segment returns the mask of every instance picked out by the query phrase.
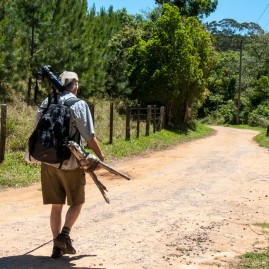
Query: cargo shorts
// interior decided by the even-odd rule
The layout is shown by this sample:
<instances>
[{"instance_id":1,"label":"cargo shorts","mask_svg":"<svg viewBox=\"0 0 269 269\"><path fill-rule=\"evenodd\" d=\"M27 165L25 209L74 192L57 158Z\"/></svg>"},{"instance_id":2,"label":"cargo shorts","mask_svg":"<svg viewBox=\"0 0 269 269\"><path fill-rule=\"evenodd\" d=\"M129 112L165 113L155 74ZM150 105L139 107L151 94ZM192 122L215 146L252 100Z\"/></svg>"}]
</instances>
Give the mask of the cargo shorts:
<instances>
[{"instance_id":1,"label":"cargo shorts","mask_svg":"<svg viewBox=\"0 0 269 269\"><path fill-rule=\"evenodd\" d=\"M53 166L49 165L45 163L41 163L41 181L43 201L44 204L65 204L67 199L67 205L77 205L85 203L85 186L86 182L85 173L81 168L70 170L59 169Z\"/></svg>"}]
</instances>

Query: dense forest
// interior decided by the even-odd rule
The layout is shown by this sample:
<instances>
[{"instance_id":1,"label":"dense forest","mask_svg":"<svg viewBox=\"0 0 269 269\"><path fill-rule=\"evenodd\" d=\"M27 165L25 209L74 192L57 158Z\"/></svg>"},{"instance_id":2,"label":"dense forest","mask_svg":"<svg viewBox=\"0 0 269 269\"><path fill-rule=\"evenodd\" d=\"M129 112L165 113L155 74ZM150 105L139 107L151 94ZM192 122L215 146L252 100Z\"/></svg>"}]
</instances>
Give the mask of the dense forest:
<instances>
[{"instance_id":1,"label":"dense forest","mask_svg":"<svg viewBox=\"0 0 269 269\"><path fill-rule=\"evenodd\" d=\"M96 10L95 6L89 7L86 0L1 0L0 12L0 102L11 102L16 93L22 93L27 104L32 105L45 95L47 85L36 80L36 74L43 65L50 65L57 76L64 70L72 70L78 73L80 80L80 93L85 98L120 99L127 103L153 104L166 106L167 124L177 126L190 123L197 119L215 123L240 123L263 126L268 126L269 108L269 57L268 34L256 23L239 23L228 18L219 22L203 23L203 19L217 8L218 0L174 0L156 1L157 7L147 14L129 15L125 9L114 11L112 6L108 9Z\"/></svg>"}]
</instances>

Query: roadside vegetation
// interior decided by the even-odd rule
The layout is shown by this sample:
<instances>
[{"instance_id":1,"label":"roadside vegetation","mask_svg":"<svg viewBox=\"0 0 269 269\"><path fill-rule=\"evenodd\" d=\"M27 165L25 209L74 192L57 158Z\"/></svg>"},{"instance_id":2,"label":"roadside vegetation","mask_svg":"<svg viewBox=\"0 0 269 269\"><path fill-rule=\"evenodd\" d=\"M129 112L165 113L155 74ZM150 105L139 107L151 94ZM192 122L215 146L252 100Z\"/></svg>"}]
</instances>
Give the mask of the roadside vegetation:
<instances>
[{"instance_id":1,"label":"roadside vegetation","mask_svg":"<svg viewBox=\"0 0 269 269\"><path fill-rule=\"evenodd\" d=\"M145 136L145 129L142 124L141 129L140 137L136 139L135 132L131 133L131 139L126 142L124 134L125 118L117 113L115 113L115 119L117 124L115 124L115 138L112 145L108 143L109 139L108 127L109 117L109 101L101 100L97 102L95 114L96 118L96 133L101 143L102 149L106 157L106 162L111 162L123 158L127 158L141 154L149 153L151 151L161 150L179 143L202 137L208 135L213 131L208 127L201 124L197 124L194 130L175 131L173 130L163 130L153 133L151 129L150 136ZM40 177L39 173L40 169L39 164L30 164L25 161L25 156L27 145L27 141L33 129L35 115L37 107L29 107L18 99L8 106L7 141L7 145L5 159L0 165L0 189L11 187L25 187L39 181Z\"/></svg>"},{"instance_id":2,"label":"roadside vegetation","mask_svg":"<svg viewBox=\"0 0 269 269\"><path fill-rule=\"evenodd\" d=\"M126 157L136 156L139 154L149 153L150 151L161 150L179 143L188 141L202 137L211 133L211 129L203 125L198 124L196 130L185 133L176 132L167 130L163 130L149 136L141 136L139 139L135 138L127 142L124 138L119 138L111 145L107 143L101 142L101 146L106 157L106 162L111 162ZM4 162L0 164L0 189L8 187L23 187L31 185L31 184L40 180L39 171L39 164L28 164L24 159L25 155L25 151L13 151L6 153Z\"/></svg>"},{"instance_id":3,"label":"roadside vegetation","mask_svg":"<svg viewBox=\"0 0 269 269\"><path fill-rule=\"evenodd\" d=\"M237 269L265 269L269 268L269 247L267 247L262 250L252 252L248 252L243 255L239 257L239 261ZM269 235L269 223L256 223L255 225L261 228L263 234L267 236Z\"/></svg>"}]
</instances>

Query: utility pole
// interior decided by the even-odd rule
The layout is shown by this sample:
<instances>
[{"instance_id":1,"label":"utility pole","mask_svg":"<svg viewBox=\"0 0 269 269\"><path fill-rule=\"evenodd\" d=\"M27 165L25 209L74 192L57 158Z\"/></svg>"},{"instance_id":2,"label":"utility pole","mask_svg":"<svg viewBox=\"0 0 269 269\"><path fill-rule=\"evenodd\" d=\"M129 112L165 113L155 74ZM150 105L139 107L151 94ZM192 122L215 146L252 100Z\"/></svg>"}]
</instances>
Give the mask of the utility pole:
<instances>
[{"instance_id":1,"label":"utility pole","mask_svg":"<svg viewBox=\"0 0 269 269\"><path fill-rule=\"evenodd\" d=\"M243 46L243 42L241 39L240 44L240 57L239 74L239 85L238 92L237 109L237 118L236 123L239 124L240 122L240 116L241 100L241 85L242 69L242 52Z\"/></svg>"}]
</instances>

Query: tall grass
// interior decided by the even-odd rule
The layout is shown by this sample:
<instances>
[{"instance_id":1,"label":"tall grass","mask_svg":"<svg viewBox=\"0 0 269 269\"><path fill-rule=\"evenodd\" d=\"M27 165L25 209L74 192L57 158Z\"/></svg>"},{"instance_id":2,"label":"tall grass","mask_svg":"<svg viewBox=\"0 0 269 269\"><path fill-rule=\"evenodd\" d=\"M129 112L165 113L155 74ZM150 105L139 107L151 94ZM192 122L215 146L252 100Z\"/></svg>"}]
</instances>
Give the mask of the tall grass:
<instances>
[{"instance_id":1,"label":"tall grass","mask_svg":"<svg viewBox=\"0 0 269 269\"><path fill-rule=\"evenodd\" d=\"M7 152L25 150L27 142L27 139L30 135L33 130L35 116L37 107L27 106L22 100L22 96L16 96L16 98L13 98L13 102L7 105L7 125L6 127L7 131L6 148Z\"/></svg>"},{"instance_id":2,"label":"tall grass","mask_svg":"<svg viewBox=\"0 0 269 269\"><path fill-rule=\"evenodd\" d=\"M7 134L6 149L9 153L9 151L25 150L27 146L27 139L30 135L33 130L35 122L35 117L38 107L39 106L29 106L24 102L22 101L22 97L16 97L13 102L8 104L7 109ZM103 143L109 142L110 109L110 102L105 100L91 101L90 99L87 103L94 103L95 107L94 118L95 132L99 140ZM125 138L125 115L119 115L117 106L115 106L114 113L114 123L113 138L114 140ZM136 136L136 123L132 121L131 132L131 136ZM141 130L140 134L143 135L145 132L145 124L143 121L141 124Z\"/></svg>"},{"instance_id":3,"label":"tall grass","mask_svg":"<svg viewBox=\"0 0 269 269\"><path fill-rule=\"evenodd\" d=\"M95 131L100 141L104 143L108 142L109 138L110 116L110 102L105 100L99 100L94 102L95 108L95 116L94 114L95 122ZM126 122L126 116L124 113L120 113L120 110L123 111L125 107L121 102L116 100L114 103L113 124L113 140L125 138ZM131 128L130 133L131 137L136 137L136 121L131 121ZM140 124L140 135L144 135L146 126L145 122L141 121Z\"/></svg>"}]
</instances>

